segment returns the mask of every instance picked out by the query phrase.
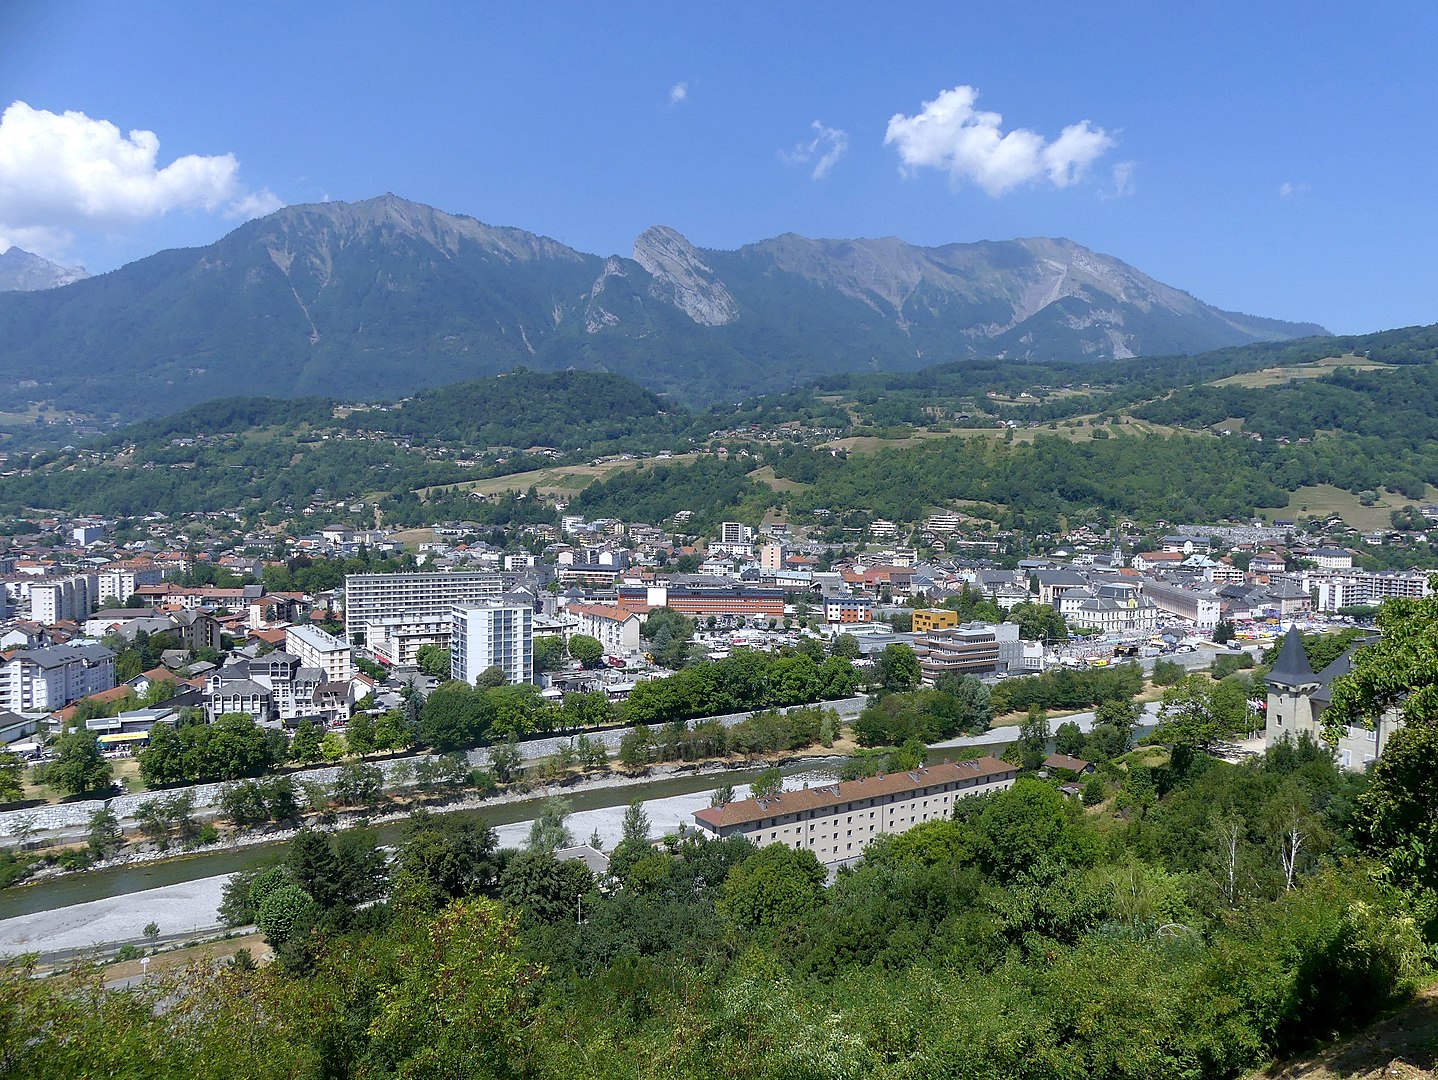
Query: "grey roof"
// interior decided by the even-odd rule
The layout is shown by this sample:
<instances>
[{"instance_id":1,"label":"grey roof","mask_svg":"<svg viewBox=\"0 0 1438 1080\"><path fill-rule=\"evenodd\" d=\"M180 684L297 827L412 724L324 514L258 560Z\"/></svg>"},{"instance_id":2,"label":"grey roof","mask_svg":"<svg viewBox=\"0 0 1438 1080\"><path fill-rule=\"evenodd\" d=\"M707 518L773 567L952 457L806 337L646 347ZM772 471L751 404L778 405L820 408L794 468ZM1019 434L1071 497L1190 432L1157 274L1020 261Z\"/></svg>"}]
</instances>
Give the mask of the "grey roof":
<instances>
[{"instance_id":1,"label":"grey roof","mask_svg":"<svg viewBox=\"0 0 1438 1080\"><path fill-rule=\"evenodd\" d=\"M608 871L610 859L608 855L588 845L579 845L557 849L554 853L554 857L559 861L582 861L592 873L602 874Z\"/></svg>"},{"instance_id":2,"label":"grey roof","mask_svg":"<svg viewBox=\"0 0 1438 1080\"><path fill-rule=\"evenodd\" d=\"M37 649L21 650L13 654L11 659L22 659L34 663L43 668L58 667L76 660L81 660L91 663L101 663L107 660L113 660L115 654L107 648L98 644L87 643L51 646Z\"/></svg>"},{"instance_id":3,"label":"grey roof","mask_svg":"<svg viewBox=\"0 0 1438 1080\"><path fill-rule=\"evenodd\" d=\"M1286 636L1277 658L1267 677L1268 683L1288 687L1295 687L1316 684L1317 680L1304 650L1300 633L1295 627L1291 627Z\"/></svg>"},{"instance_id":4,"label":"grey roof","mask_svg":"<svg viewBox=\"0 0 1438 1080\"><path fill-rule=\"evenodd\" d=\"M225 682L218 690L215 696L219 697L246 696L269 696L272 692L269 688L250 680L234 680Z\"/></svg>"}]
</instances>

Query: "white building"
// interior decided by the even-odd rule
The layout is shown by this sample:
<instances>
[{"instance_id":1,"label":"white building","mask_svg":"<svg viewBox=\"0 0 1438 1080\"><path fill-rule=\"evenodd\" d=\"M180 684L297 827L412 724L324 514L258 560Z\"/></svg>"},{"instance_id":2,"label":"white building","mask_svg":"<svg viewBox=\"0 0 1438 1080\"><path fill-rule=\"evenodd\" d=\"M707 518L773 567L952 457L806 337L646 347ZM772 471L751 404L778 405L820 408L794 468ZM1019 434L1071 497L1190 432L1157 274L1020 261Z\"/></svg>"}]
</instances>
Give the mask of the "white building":
<instances>
[{"instance_id":1,"label":"white building","mask_svg":"<svg viewBox=\"0 0 1438 1080\"><path fill-rule=\"evenodd\" d=\"M837 863L860 856L865 846L879 835L902 833L922 822L949 818L958 799L1008 789L1016 779L1018 768L989 756L972 761L946 762L909 771L781 793L765 799L750 799L694 812L696 825L710 837L744 836L760 846L776 843L813 853L821 863Z\"/></svg>"},{"instance_id":2,"label":"white building","mask_svg":"<svg viewBox=\"0 0 1438 1080\"><path fill-rule=\"evenodd\" d=\"M411 666L417 664L419 648L430 645L448 649L452 630L451 618L447 613L444 617L436 619L414 620L402 618L385 619L369 623L366 628L365 641L366 647L384 662L401 666Z\"/></svg>"},{"instance_id":3,"label":"white building","mask_svg":"<svg viewBox=\"0 0 1438 1080\"><path fill-rule=\"evenodd\" d=\"M622 610L616 605L586 604L571 603L564 608L564 613L575 620L572 632L598 639L608 654L621 655L638 651L641 642L640 631L642 621L637 614Z\"/></svg>"},{"instance_id":4,"label":"white building","mask_svg":"<svg viewBox=\"0 0 1438 1080\"><path fill-rule=\"evenodd\" d=\"M1298 585L1314 597L1316 611L1332 613L1351 606L1376 606L1386 599L1395 598L1421 599L1431 595L1430 572L1417 570L1397 570L1367 571L1356 569L1303 571Z\"/></svg>"},{"instance_id":5,"label":"white building","mask_svg":"<svg viewBox=\"0 0 1438 1080\"><path fill-rule=\"evenodd\" d=\"M47 626L62 621L82 622L89 617L97 599L97 584L94 576L82 574L64 578L45 579L29 583L28 588L32 619Z\"/></svg>"},{"instance_id":6,"label":"white building","mask_svg":"<svg viewBox=\"0 0 1438 1080\"><path fill-rule=\"evenodd\" d=\"M72 643L65 645L18 651L0 665L0 710L19 713L53 711L81 698L115 687L114 653L100 645L89 643Z\"/></svg>"},{"instance_id":7,"label":"white building","mask_svg":"<svg viewBox=\"0 0 1438 1080\"><path fill-rule=\"evenodd\" d=\"M163 573L160 568L153 566L138 567L116 564L101 569L96 575L96 600L101 603L108 599L121 603L133 596L139 586L159 584L163 579Z\"/></svg>"},{"instance_id":8,"label":"white building","mask_svg":"<svg viewBox=\"0 0 1438 1080\"><path fill-rule=\"evenodd\" d=\"M1144 583L1144 594L1156 605L1157 609L1193 623L1200 629L1214 629L1220 620L1222 600L1217 594L1155 579L1146 579Z\"/></svg>"},{"instance_id":9,"label":"white building","mask_svg":"<svg viewBox=\"0 0 1438 1080\"><path fill-rule=\"evenodd\" d=\"M452 611L453 627L451 638L451 677L473 685L486 669L497 666L510 684L529 683L534 681L533 644L533 609L528 605L489 602L454 607Z\"/></svg>"},{"instance_id":10,"label":"white building","mask_svg":"<svg viewBox=\"0 0 1438 1080\"><path fill-rule=\"evenodd\" d=\"M365 634L368 623L397 617L413 623L447 618L454 607L499 599L502 589L501 578L496 574L465 572L412 573L347 575L345 589L345 631L347 640L355 642Z\"/></svg>"},{"instance_id":11,"label":"white building","mask_svg":"<svg viewBox=\"0 0 1438 1080\"><path fill-rule=\"evenodd\" d=\"M1068 624L1073 627L1096 629L1106 633L1148 632L1156 627L1158 609L1154 601L1144 595L1138 586L1124 582L1100 584L1089 589L1066 590L1058 600L1058 609Z\"/></svg>"},{"instance_id":12,"label":"white building","mask_svg":"<svg viewBox=\"0 0 1438 1080\"><path fill-rule=\"evenodd\" d=\"M352 649L347 642L316 627L310 626L292 626L286 629L285 647L287 652L297 658L303 667L318 669L329 682L346 683L353 677L354 669Z\"/></svg>"}]
</instances>

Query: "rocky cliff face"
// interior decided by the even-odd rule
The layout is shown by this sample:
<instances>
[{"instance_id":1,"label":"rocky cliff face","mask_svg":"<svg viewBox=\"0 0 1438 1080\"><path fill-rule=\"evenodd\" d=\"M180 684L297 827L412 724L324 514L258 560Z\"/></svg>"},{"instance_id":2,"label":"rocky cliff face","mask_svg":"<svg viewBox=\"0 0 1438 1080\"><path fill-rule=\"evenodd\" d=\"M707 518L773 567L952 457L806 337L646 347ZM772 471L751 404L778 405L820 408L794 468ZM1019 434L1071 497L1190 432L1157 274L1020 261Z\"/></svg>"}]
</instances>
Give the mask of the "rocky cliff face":
<instances>
[{"instance_id":1,"label":"rocky cliff face","mask_svg":"<svg viewBox=\"0 0 1438 1080\"><path fill-rule=\"evenodd\" d=\"M678 308L696 323L706 326L722 326L739 319L739 305L696 250L682 235L668 227L656 226L647 230L636 239L632 258L651 275L650 294Z\"/></svg>"},{"instance_id":2,"label":"rocky cliff face","mask_svg":"<svg viewBox=\"0 0 1438 1080\"><path fill-rule=\"evenodd\" d=\"M65 267L17 247L12 247L0 254L0 292L15 291L40 291L56 288L86 279L91 275L82 267Z\"/></svg>"},{"instance_id":3,"label":"rocky cliff face","mask_svg":"<svg viewBox=\"0 0 1438 1080\"><path fill-rule=\"evenodd\" d=\"M634 243L632 258L592 256L526 230L494 226L387 195L361 202L294 206L245 224L207 247L161 252L111 273L40 292L0 292L0 409L46 400L79 411L153 415L253 387L275 395L384 396L526 367L610 371L682 400L703 401L784 389L839 370L905 370L975 357L1071 360L1182 353L1323 332L1319 328L1220 312L1109 257L1058 238L919 247L896 239L815 240L789 234L731 251L699 249L671 227L648 228ZM24 267L25 281L59 285L69 271L12 251L0 263Z\"/></svg>"}]
</instances>

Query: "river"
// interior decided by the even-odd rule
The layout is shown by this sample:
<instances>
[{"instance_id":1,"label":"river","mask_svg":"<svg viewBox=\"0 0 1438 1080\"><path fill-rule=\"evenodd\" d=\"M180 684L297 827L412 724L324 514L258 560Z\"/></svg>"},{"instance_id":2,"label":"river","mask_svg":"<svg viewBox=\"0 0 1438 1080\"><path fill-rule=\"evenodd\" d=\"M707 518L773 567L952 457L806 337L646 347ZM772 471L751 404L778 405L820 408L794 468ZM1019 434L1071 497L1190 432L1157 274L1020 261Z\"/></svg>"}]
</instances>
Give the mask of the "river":
<instances>
[{"instance_id":1,"label":"river","mask_svg":"<svg viewBox=\"0 0 1438 1080\"><path fill-rule=\"evenodd\" d=\"M284 840L238 848L213 850L176 858L65 875L0 891L0 920L237 872L279 859L289 842ZM725 783L748 784L764 766L715 773L672 775L635 784L586 788L581 790L549 789L543 795L453 811L496 827L529 821L537 817L543 802L557 794L564 798L573 813L624 806L638 798L648 801L713 790ZM1003 726L976 736L963 736L931 747L927 762L953 760L975 753L995 753L1018 737L1018 727ZM797 760L782 768L787 776L838 766L843 757L822 757ZM382 844L394 845L402 838L406 822L399 820L374 826ZM1075 721L1084 732L1092 726L1092 712L1052 718L1053 727L1065 720ZM1157 705L1151 703L1135 733L1136 739L1151 731Z\"/></svg>"}]
</instances>

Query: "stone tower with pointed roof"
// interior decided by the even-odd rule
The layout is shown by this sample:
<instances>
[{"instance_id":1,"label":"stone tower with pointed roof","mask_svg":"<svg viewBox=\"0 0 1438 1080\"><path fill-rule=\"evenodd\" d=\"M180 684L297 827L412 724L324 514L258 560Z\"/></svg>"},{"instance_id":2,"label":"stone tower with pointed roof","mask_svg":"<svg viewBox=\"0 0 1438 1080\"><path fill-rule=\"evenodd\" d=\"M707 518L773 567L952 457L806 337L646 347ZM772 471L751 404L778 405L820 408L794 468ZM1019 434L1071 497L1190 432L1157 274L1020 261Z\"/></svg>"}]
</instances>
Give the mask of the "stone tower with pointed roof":
<instances>
[{"instance_id":1,"label":"stone tower with pointed roof","mask_svg":"<svg viewBox=\"0 0 1438 1080\"><path fill-rule=\"evenodd\" d=\"M1363 645L1358 641L1320 672L1313 672L1297 628L1290 628L1266 680L1268 690L1265 729L1265 746L1270 746L1287 736L1296 739L1306 733L1321 742L1323 737L1323 714L1331 702L1333 682L1352 669L1353 654ZM1333 750L1339 764L1345 768L1361 769L1379 755L1397 721L1396 714L1380 717L1372 730L1359 726L1345 728Z\"/></svg>"}]
</instances>

